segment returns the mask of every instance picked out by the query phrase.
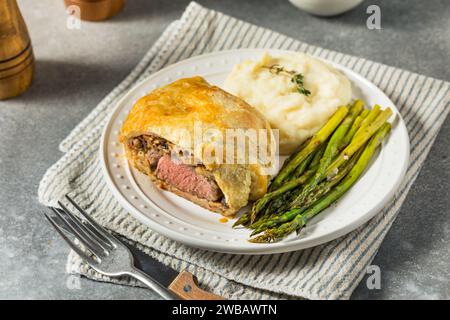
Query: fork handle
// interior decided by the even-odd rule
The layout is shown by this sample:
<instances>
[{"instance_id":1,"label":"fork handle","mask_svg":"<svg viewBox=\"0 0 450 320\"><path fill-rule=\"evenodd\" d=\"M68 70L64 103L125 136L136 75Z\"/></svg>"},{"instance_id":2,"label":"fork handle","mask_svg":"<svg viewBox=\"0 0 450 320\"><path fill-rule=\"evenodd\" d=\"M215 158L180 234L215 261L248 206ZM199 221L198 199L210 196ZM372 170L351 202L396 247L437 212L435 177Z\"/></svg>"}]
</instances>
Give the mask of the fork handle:
<instances>
[{"instance_id":1,"label":"fork handle","mask_svg":"<svg viewBox=\"0 0 450 320\"><path fill-rule=\"evenodd\" d=\"M163 299L168 300L179 300L180 298L171 291L163 286L161 285L156 281L145 273L138 269L133 267L132 271L125 273L128 275L140 281L146 285L160 295Z\"/></svg>"}]
</instances>

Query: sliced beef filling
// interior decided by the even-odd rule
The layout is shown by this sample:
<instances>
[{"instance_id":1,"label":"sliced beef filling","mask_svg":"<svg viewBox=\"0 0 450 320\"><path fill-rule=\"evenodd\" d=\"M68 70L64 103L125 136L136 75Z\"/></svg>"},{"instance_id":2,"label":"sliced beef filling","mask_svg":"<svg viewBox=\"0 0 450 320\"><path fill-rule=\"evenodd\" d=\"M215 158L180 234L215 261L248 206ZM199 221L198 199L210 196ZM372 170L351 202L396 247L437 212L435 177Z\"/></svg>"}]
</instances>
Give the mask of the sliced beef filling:
<instances>
[{"instance_id":1,"label":"sliced beef filling","mask_svg":"<svg viewBox=\"0 0 450 320\"><path fill-rule=\"evenodd\" d=\"M148 135L144 135L129 140L129 147L136 152L142 163L148 163L151 172L159 179L173 186L179 190L209 201L218 201L224 196L214 179L211 173L205 169L203 165L191 165L185 164L180 161L171 159L171 151L174 146L163 139L156 136Z\"/></svg>"},{"instance_id":2,"label":"sliced beef filling","mask_svg":"<svg viewBox=\"0 0 450 320\"><path fill-rule=\"evenodd\" d=\"M200 172L195 167L172 161L169 155L165 155L159 159L156 171L156 176L160 179L174 186L180 190L194 195L200 198L206 199L209 201L216 201L220 199L223 194L215 182L215 181Z\"/></svg>"}]
</instances>

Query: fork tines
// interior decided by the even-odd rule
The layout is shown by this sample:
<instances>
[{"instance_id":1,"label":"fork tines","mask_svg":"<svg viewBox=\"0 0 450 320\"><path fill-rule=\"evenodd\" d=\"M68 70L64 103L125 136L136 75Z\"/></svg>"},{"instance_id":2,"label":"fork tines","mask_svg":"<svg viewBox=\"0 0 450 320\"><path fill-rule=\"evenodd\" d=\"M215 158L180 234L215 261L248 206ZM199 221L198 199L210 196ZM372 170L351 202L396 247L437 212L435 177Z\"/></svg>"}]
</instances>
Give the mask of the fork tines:
<instances>
[{"instance_id":1,"label":"fork tines","mask_svg":"<svg viewBox=\"0 0 450 320\"><path fill-rule=\"evenodd\" d=\"M69 202L78 212L81 215L82 219L79 218L65 205L62 202L58 201L59 208L49 207L57 216L51 216L45 212L45 216L74 251L89 263L94 265L100 263L102 258L108 256L111 250L115 248L117 239L112 235L110 234L83 210L73 199L66 195L65 197ZM71 232L89 252L85 251L66 235L66 231Z\"/></svg>"}]
</instances>

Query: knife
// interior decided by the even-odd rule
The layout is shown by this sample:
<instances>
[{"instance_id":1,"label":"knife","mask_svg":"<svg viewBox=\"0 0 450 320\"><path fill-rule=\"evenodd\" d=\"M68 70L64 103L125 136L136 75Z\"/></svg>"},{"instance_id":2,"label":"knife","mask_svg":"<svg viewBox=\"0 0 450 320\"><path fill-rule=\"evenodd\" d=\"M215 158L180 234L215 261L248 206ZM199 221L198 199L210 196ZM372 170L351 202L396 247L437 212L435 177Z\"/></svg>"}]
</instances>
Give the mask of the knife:
<instances>
[{"instance_id":1,"label":"knife","mask_svg":"<svg viewBox=\"0 0 450 320\"><path fill-rule=\"evenodd\" d=\"M125 238L115 235L125 244L132 254L134 259L135 267L144 272L155 280L160 284L167 288L182 299L187 300L224 300L224 298L199 288L197 278L192 274L186 271L179 272L163 264L150 256L135 246L124 240ZM72 232L68 230L58 217L54 217L54 222L68 233L74 236Z\"/></svg>"}]
</instances>

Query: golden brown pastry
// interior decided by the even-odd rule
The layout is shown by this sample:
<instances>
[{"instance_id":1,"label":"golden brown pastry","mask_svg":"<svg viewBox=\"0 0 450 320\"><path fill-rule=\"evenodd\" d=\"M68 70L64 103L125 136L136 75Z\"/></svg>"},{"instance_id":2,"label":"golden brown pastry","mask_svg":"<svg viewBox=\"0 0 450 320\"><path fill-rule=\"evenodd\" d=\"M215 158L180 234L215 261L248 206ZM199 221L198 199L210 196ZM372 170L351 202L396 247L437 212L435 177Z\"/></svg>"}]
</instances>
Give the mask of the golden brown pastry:
<instances>
[{"instance_id":1,"label":"golden brown pastry","mask_svg":"<svg viewBox=\"0 0 450 320\"><path fill-rule=\"evenodd\" d=\"M210 210L229 216L234 214L251 200L259 198L267 191L268 179L263 165L258 161L225 163L225 155L217 151L217 146L222 145L228 129L264 129L270 134L270 126L260 113L242 100L208 83L201 76L179 80L153 91L136 102L123 125L120 135L120 141L124 144L127 158L131 165L147 175L161 188L172 192Z\"/></svg>"}]
</instances>

